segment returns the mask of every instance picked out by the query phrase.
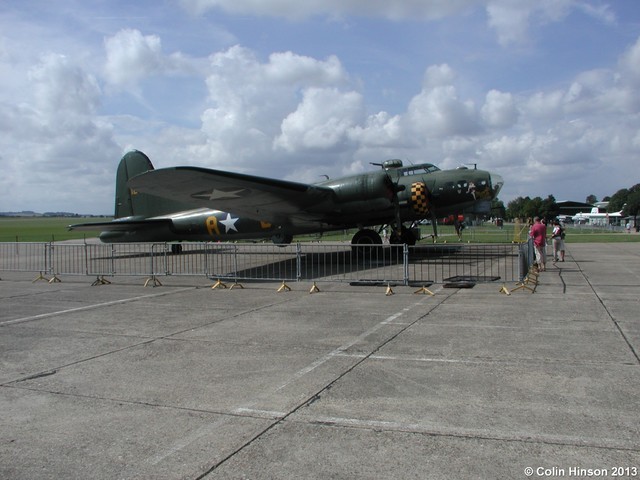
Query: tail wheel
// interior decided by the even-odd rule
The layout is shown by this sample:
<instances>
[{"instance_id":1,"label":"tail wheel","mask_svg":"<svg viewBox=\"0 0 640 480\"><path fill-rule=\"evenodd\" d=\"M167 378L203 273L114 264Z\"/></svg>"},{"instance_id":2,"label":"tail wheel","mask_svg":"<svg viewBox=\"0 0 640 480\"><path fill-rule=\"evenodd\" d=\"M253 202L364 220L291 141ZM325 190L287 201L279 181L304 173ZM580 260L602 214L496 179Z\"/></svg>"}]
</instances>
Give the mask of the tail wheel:
<instances>
[{"instance_id":1,"label":"tail wheel","mask_svg":"<svg viewBox=\"0 0 640 480\"><path fill-rule=\"evenodd\" d=\"M278 234L273 235L271 239L273 243L279 246L282 246L287 245L291 243L293 239L293 235L289 234L278 233Z\"/></svg>"}]
</instances>

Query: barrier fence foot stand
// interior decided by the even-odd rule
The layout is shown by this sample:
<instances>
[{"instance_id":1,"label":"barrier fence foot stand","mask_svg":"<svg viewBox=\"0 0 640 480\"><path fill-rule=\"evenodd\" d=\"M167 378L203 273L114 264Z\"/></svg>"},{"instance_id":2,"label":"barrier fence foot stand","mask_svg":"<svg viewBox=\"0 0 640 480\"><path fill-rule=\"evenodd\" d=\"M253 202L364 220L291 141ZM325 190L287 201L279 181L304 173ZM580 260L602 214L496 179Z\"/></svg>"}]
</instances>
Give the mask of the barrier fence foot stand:
<instances>
[{"instance_id":1,"label":"barrier fence foot stand","mask_svg":"<svg viewBox=\"0 0 640 480\"><path fill-rule=\"evenodd\" d=\"M385 295L388 296L394 295L394 293L389 283L388 283Z\"/></svg>"},{"instance_id":2,"label":"barrier fence foot stand","mask_svg":"<svg viewBox=\"0 0 640 480\"><path fill-rule=\"evenodd\" d=\"M511 294L504 284L503 284L499 291L501 293L505 293L503 294L509 295Z\"/></svg>"},{"instance_id":3,"label":"barrier fence foot stand","mask_svg":"<svg viewBox=\"0 0 640 480\"><path fill-rule=\"evenodd\" d=\"M424 294L428 294L432 296L436 295L425 286L422 286L422 287L414 292L414 294L418 294L420 293Z\"/></svg>"},{"instance_id":4,"label":"barrier fence foot stand","mask_svg":"<svg viewBox=\"0 0 640 480\"><path fill-rule=\"evenodd\" d=\"M522 289L526 289L533 293L538 284L538 270L533 268L529 270L527 275L522 282L518 282L512 292ZM533 284L533 287L529 286L529 284Z\"/></svg>"},{"instance_id":5,"label":"barrier fence foot stand","mask_svg":"<svg viewBox=\"0 0 640 480\"><path fill-rule=\"evenodd\" d=\"M512 292L514 292L518 290L525 289L529 290L532 293L534 293L534 288L533 288L528 285L527 285L526 281L522 282L518 282Z\"/></svg>"},{"instance_id":6,"label":"barrier fence foot stand","mask_svg":"<svg viewBox=\"0 0 640 480\"><path fill-rule=\"evenodd\" d=\"M284 291L291 291L291 288L287 285L286 285L285 281L283 281L281 286L280 287L277 291L278 293Z\"/></svg>"},{"instance_id":7,"label":"barrier fence foot stand","mask_svg":"<svg viewBox=\"0 0 640 480\"><path fill-rule=\"evenodd\" d=\"M162 283L154 276L150 276L145 282L144 287L146 287L150 284L152 284L153 287L162 286Z\"/></svg>"},{"instance_id":8,"label":"barrier fence foot stand","mask_svg":"<svg viewBox=\"0 0 640 480\"><path fill-rule=\"evenodd\" d=\"M311 288L309 292L310 294L318 292L320 292L319 288L317 287L316 282L313 282L313 286Z\"/></svg>"},{"instance_id":9,"label":"barrier fence foot stand","mask_svg":"<svg viewBox=\"0 0 640 480\"><path fill-rule=\"evenodd\" d=\"M525 283L534 285L534 289L539 283L538 279L539 275L539 271L537 269L529 271L529 272L525 279Z\"/></svg>"},{"instance_id":10,"label":"barrier fence foot stand","mask_svg":"<svg viewBox=\"0 0 640 480\"><path fill-rule=\"evenodd\" d=\"M243 285L239 283L236 281L231 285L230 290L231 290L237 287L241 289L244 289Z\"/></svg>"},{"instance_id":11,"label":"barrier fence foot stand","mask_svg":"<svg viewBox=\"0 0 640 480\"><path fill-rule=\"evenodd\" d=\"M47 281L48 283L49 279L48 279L44 276L43 272L40 272L39 276L35 278L32 282L33 283L34 283L40 280Z\"/></svg>"},{"instance_id":12,"label":"barrier fence foot stand","mask_svg":"<svg viewBox=\"0 0 640 480\"><path fill-rule=\"evenodd\" d=\"M55 275L47 282L52 283L61 283L62 281Z\"/></svg>"},{"instance_id":13,"label":"barrier fence foot stand","mask_svg":"<svg viewBox=\"0 0 640 480\"><path fill-rule=\"evenodd\" d=\"M218 279L215 284L211 287L211 289L215 289L219 288L226 289L227 287L228 286L224 283L219 279Z\"/></svg>"},{"instance_id":14,"label":"barrier fence foot stand","mask_svg":"<svg viewBox=\"0 0 640 480\"><path fill-rule=\"evenodd\" d=\"M111 284L111 282L105 279L104 276L97 276L96 280L93 282L91 286L104 285Z\"/></svg>"}]
</instances>

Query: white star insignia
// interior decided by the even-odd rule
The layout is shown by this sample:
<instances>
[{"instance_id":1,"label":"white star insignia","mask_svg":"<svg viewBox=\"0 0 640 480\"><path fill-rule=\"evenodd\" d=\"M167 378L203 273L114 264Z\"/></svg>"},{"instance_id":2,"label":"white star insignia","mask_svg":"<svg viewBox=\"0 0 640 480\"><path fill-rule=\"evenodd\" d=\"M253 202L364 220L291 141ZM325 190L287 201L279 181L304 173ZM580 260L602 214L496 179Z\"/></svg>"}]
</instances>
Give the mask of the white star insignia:
<instances>
[{"instance_id":1,"label":"white star insignia","mask_svg":"<svg viewBox=\"0 0 640 480\"><path fill-rule=\"evenodd\" d=\"M226 230L225 233L229 233L230 229L231 230L238 232L237 228L235 227L235 223L240 219L238 218L232 218L230 214L228 212L225 220L221 220L220 223L224 225Z\"/></svg>"},{"instance_id":2,"label":"white star insignia","mask_svg":"<svg viewBox=\"0 0 640 480\"><path fill-rule=\"evenodd\" d=\"M233 191L225 191L212 189L211 193L205 193L205 192L198 194L194 194L193 197L206 199L212 201L221 199L225 199L240 198L243 191L242 189L237 190Z\"/></svg>"}]
</instances>

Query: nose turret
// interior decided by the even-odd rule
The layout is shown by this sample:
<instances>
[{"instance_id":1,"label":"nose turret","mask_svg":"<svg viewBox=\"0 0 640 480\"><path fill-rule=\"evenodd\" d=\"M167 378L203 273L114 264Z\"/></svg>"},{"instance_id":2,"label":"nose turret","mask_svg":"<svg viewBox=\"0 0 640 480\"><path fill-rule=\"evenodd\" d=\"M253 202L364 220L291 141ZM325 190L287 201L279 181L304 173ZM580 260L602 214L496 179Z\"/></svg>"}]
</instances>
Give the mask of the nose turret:
<instances>
[{"instance_id":1,"label":"nose turret","mask_svg":"<svg viewBox=\"0 0 640 480\"><path fill-rule=\"evenodd\" d=\"M499 174L489 172L492 192L493 193L493 197L491 198L496 198L504 183L502 176L498 175Z\"/></svg>"}]
</instances>

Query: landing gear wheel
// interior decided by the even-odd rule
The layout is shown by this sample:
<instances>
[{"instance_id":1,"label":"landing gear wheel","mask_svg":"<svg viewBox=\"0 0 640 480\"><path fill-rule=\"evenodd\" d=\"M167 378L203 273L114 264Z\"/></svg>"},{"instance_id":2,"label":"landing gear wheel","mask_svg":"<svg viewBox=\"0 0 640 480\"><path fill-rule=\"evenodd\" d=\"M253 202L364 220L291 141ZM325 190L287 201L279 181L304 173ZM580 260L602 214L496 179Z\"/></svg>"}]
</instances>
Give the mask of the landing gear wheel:
<instances>
[{"instance_id":1,"label":"landing gear wheel","mask_svg":"<svg viewBox=\"0 0 640 480\"><path fill-rule=\"evenodd\" d=\"M171 246L171 250L172 254L177 255L181 253L182 251L182 245L178 243L172 243Z\"/></svg>"},{"instance_id":2,"label":"landing gear wheel","mask_svg":"<svg viewBox=\"0 0 640 480\"><path fill-rule=\"evenodd\" d=\"M362 246L367 245L382 245L382 239L378 233L373 230L367 229L362 229L357 232L353 237L351 242L353 246L358 245Z\"/></svg>"},{"instance_id":3,"label":"landing gear wheel","mask_svg":"<svg viewBox=\"0 0 640 480\"><path fill-rule=\"evenodd\" d=\"M416 245L417 239L412 230L403 226L399 233L397 230L392 233L390 239L390 244L406 244L410 246Z\"/></svg>"},{"instance_id":4,"label":"landing gear wheel","mask_svg":"<svg viewBox=\"0 0 640 480\"><path fill-rule=\"evenodd\" d=\"M361 229L352 237L352 252L362 259L370 258L377 254L379 249L382 247L382 239L378 233L373 230L367 229Z\"/></svg>"}]
</instances>

